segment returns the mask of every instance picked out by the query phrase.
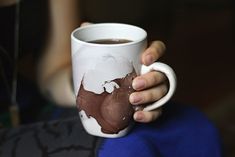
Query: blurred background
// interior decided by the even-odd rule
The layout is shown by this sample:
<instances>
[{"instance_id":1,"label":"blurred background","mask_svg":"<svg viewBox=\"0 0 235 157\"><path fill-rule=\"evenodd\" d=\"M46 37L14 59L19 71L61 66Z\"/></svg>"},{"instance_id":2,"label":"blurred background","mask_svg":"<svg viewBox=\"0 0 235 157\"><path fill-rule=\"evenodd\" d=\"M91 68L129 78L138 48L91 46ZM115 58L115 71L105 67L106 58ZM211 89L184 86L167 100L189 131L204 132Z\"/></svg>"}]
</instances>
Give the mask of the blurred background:
<instances>
[{"instance_id":1,"label":"blurred background","mask_svg":"<svg viewBox=\"0 0 235 157\"><path fill-rule=\"evenodd\" d=\"M148 31L149 41L154 39L161 40L166 44L167 50L165 55L160 60L172 66L178 77L178 88L173 98L174 101L188 105L193 105L197 107L207 115L219 129L224 149L227 155L232 157L235 156L235 1L231 0L180 0L176 1L170 0L150 0L146 1L140 0L121 0L117 1L101 0L97 1L91 0L82 0L81 11L82 17L82 21L99 22L122 22L136 25L142 27ZM38 56L44 43L44 35L47 30L42 26L48 22L46 0L37 1L23 0L21 5L20 22L20 39L19 76L18 101L21 102L21 109L22 123L29 123L37 121L40 114L37 110L42 108L46 111L50 110L51 105L41 105L49 103L39 94L35 79L35 68ZM1 71L0 84L1 89L0 110L1 118L0 125L9 127L7 110L10 103L6 85L10 80L12 74L7 72L12 68L12 62L8 58L14 57L14 35L15 13L15 6L12 6L11 12L7 12L0 8L0 18L1 22L0 27L0 43L9 54L8 56L1 52ZM27 94L27 99L21 96ZM22 78L27 81L20 82ZM27 55L21 55L22 52Z\"/></svg>"}]
</instances>

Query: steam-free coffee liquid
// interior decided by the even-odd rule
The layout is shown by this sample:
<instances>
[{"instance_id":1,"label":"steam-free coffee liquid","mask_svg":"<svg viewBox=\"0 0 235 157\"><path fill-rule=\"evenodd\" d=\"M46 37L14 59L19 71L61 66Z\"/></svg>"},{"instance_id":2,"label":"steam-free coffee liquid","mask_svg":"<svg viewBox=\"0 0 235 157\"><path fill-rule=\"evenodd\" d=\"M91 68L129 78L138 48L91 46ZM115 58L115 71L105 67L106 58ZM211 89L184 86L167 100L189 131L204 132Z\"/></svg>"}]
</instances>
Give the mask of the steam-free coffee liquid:
<instances>
[{"instance_id":1,"label":"steam-free coffee liquid","mask_svg":"<svg viewBox=\"0 0 235 157\"><path fill-rule=\"evenodd\" d=\"M133 41L126 39L97 39L99 40L95 40L89 41L89 43L104 44L121 44L131 42Z\"/></svg>"}]
</instances>

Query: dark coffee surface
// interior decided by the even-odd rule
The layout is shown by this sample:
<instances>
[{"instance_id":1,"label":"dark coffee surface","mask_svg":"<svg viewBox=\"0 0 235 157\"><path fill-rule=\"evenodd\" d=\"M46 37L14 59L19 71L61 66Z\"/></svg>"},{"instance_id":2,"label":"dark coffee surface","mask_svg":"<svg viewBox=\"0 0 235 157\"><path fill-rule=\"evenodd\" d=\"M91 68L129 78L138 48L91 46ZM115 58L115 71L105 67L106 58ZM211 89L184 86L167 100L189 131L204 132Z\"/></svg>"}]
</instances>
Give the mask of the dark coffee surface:
<instances>
[{"instance_id":1,"label":"dark coffee surface","mask_svg":"<svg viewBox=\"0 0 235 157\"><path fill-rule=\"evenodd\" d=\"M104 44L120 44L132 42L131 40L125 39L101 39L97 40L89 41L89 43Z\"/></svg>"}]
</instances>

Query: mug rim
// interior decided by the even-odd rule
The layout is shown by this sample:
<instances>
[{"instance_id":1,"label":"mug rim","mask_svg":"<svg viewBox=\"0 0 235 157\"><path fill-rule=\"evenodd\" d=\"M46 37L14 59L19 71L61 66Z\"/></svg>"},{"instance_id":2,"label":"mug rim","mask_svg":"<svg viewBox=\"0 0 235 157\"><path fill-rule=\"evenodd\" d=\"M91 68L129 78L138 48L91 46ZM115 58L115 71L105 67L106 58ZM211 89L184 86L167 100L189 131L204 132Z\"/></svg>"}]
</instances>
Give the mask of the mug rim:
<instances>
[{"instance_id":1,"label":"mug rim","mask_svg":"<svg viewBox=\"0 0 235 157\"><path fill-rule=\"evenodd\" d=\"M125 46L131 45L144 41L147 37L147 32L142 28L134 25L122 23L97 23L88 25L80 27L79 27L72 31L71 36L72 40L85 45L95 46L108 47ZM125 43L109 44L105 44L93 43L86 41L81 40L76 37L75 38L75 33L78 33L76 32L91 28L103 27L106 26L118 26L131 27L140 31L142 31L142 32L144 35L137 40L132 41Z\"/></svg>"}]
</instances>

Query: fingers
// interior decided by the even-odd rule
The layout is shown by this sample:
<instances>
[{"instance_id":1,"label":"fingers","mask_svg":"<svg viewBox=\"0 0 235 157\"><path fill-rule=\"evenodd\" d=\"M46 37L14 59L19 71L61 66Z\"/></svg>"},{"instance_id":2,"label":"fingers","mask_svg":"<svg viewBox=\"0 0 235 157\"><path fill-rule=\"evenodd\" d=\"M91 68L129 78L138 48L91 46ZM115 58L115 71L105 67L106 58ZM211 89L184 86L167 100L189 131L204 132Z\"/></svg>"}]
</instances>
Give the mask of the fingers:
<instances>
[{"instance_id":1,"label":"fingers","mask_svg":"<svg viewBox=\"0 0 235 157\"><path fill-rule=\"evenodd\" d=\"M134 104L132 105L137 105L151 102L159 100L162 97L167 93L168 87L167 89L166 77L165 75L159 72L151 72L144 74L135 78L132 85L136 92L132 93L129 98L130 103ZM147 90L142 90L145 89Z\"/></svg>"},{"instance_id":2,"label":"fingers","mask_svg":"<svg viewBox=\"0 0 235 157\"><path fill-rule=\"evenodd\" d=\"M133 81L132 87L137 91L133 93L129 96L129 100L133 105L137 105L141 106L141 104L145 104L156 101L163 97L167 92L168 88L166 80L167 80L165 75L159 72L149 72L149 73L136 77ZM166 48L163 42L159 41L155 41L151 43L151 44L144 52L141 57L141 60L143 64L148 65L152 64L164 54ZM135 121L146 123L151 122L157 119L161 114L161 109L155 109L157 110L149 111L136 111L133 117Z\"/></svg>"},{"instance_id":3,"label":"fingers","mask_svg":"<svg viewBox=\"0 0 235 157\"><path fill-rule=\"evenodd\" d=\"M138 92L135 92L131 94L129 100L131 104L136 105L144 104L156 101L163 97L167 92L168 89L166 84L161 84L161 85L151 88L150 89Z\"/></svg>"},{"instance_id":4,"label":"fingers","mask_svg":"<svg viewBox=\"0 0 235 157\"><path fill-rule=\"evenodd\" d=\"M163 97L168 91L168 88L166 76L162 73L154 71L155 72L150 72L140 76L136 77L133 81L133 88L137 91L130 95L129 100L134 106L139 106L143 108L143 107L145 107L140 105L145 104L156 101ZM145 112L147 111L136 111L134 115L134 120L138 122L141 122L146 123L151 122L157 119L161 114L161 109L156 109L156 110Z\"/></svg>"},{"instance_id":5,"label":"fingers","mask_svg":"<svg viewBox=\"0 0 235 157\"><path fill-rule=\"evenodd\" d=\"M135 121L143 123L146 123L154 121L162 114L162 109L161 108L151 111L148 112L144 111L139 111L135 112L134 116L133 116Z\"/></svg>"},{"instance_id":6,"label":"fingers","mask_svg":"<svg viewBox=\"0 0 235 157\"><path fill-rule=\"evenodd\" d=\"M149 65L151 64L161 57L165 52L166 48L164 43L160 41L153 41L150 46L146 49L142 55L141 60L144 65Z\"/></svg>"},{"instance_id":7,"label":"fingers","mask_svg":"<svg viewBox=\"0 0 235 157\"><path fill-rule=\"evenodd\" d=\"M132 87L137 91L138 91L149 88L153 86L155 86L164 82L167 80L165 75L163 73L154 71L152 72L151 72L141 75L137 77L133 80Z\"/></svg>"}]
</instances>

